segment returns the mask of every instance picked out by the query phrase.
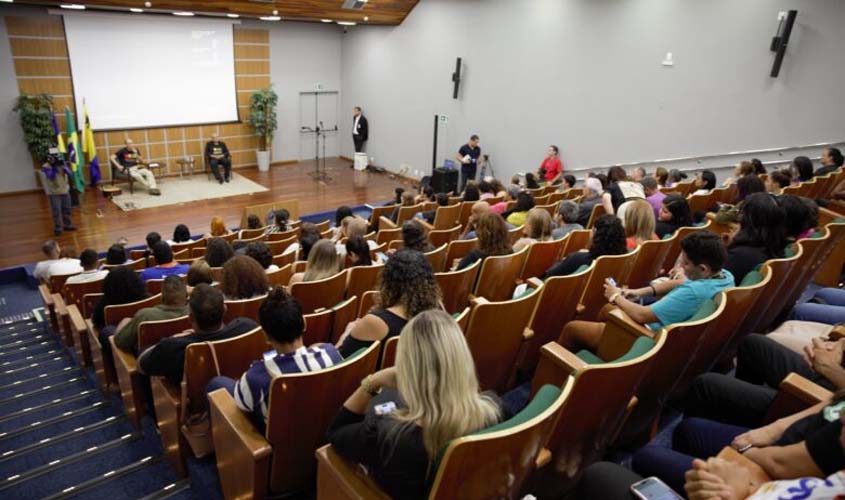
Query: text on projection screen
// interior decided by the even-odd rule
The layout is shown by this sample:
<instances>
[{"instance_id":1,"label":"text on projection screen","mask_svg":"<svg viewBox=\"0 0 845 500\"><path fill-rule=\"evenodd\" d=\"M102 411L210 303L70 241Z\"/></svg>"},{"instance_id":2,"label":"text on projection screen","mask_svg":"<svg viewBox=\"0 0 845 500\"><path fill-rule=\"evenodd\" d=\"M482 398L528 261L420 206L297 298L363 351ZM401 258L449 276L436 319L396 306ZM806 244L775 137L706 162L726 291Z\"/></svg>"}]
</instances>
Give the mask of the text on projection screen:
<instances>
[{"instance_id":1,"label":"text on projection screen","mask_svg":"<svg viewBox=\"0 0 845 500\"><path fill-rule=\"evenodd\" d=\"M233 26L231 21L203 19L165 18L158 16L91 13L64 14L67 41L77 110L85 99L94 130L121 129L228 122L238 121L234 67Z\"/></svg>"}]
</instances>

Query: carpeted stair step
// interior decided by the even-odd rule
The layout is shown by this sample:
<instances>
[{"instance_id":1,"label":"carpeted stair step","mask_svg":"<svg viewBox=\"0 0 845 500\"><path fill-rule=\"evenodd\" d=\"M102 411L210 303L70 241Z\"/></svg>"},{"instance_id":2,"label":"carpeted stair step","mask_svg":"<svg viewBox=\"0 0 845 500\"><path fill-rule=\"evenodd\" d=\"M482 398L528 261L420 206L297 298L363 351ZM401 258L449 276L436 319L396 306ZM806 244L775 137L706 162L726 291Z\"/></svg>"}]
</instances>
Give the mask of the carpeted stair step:
<instances>
[{"instance_id":1,"label":"carpeted stair step","mask_svg":"<svg viewBox=\"0 0 845 500\"><path fill-rule=\"evenodd\" d=\"M96 407L91 406L76 410L64 418L52 420L47 424L39 425L32 431L26 432L26 426L22 428L25 432L9 433L7 438L0 438L0 452L10 449L14 449L29 445L44 439L60 435L80 427L92 424L120 414L112 405L107 405L102 402ZM60 414L59 418L65 416Z\"/></svg>"},{"instance_id":2,"label":"carpeted stair step","mask_svg":"<svg viewBox=\"0 0 845 500\"><path fill-rule=\"evenodd\" d=\"M133 430L125 416L111 416L103 420L76 427L66 432L45 437L26 445L15 448L5 449L0 455L0 470L10 476L13 472L8 471L23 470L43 464L62 456L71 455L87 448L119 437Z\"/></svg>"}]
</instances>

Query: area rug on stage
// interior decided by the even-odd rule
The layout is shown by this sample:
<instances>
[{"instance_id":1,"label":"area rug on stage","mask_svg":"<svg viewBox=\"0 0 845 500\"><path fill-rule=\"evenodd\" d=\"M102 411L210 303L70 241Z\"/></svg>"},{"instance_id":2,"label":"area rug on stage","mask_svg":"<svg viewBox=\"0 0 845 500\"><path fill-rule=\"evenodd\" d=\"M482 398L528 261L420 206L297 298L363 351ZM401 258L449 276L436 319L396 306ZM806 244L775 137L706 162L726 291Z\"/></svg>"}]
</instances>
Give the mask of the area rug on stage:
<instances>
[{"instance_id":1,"label":"area rug on stage","mask_svg":"<svg viewBox=\"0 0 845 500\"><path fill-rule=\"evenodd\" d=\"M112 201L120 208L125 211L135 210L196 201L267 191L268 189L240 175L233 173L231 182L222 184L209 180L204 176L197 176L182 178L170 176L157 184L161 192L161 196L153 196L148 193L145 188L136 186L134 194L129 193L127 184L121 184L123 194L113 197Z\"/></svg>"}]
</instances>

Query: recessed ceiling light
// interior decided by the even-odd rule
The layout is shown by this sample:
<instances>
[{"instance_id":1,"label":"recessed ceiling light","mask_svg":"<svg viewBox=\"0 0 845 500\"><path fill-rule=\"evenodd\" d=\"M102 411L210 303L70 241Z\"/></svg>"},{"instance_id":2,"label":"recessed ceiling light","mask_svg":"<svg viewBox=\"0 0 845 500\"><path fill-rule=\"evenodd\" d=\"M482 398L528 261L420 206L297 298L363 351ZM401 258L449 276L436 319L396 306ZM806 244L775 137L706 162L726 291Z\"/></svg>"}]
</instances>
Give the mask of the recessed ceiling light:
<instances>
[{"instance_id":1,"label":"recessed ceiling light","mask_svg":"<svg viewBox=\"0 0 845 500\"><path fill-rule=\"evenodd\" d=\"M76 10L85 10L86 6L79 4L61 4L60 7L65 9Z\"/></svg>"},{"instance_id":2,"label":"recessed ceiling light","mask_svg":"<svg viewBox=\"0 0 845 500\"><path fill-rule=\"evenodd\" d=\"M281 19L281 17L277 16L263 16L259 19L266 21L280 21Z\"/></svg>"},{"instance_id":3,"label":"recessed ceiling light","mask_svg":"<svg viewBox=\"0 0 845 500\"><path fill-rule=\"evenodd\" d=\"M368 16L366 16L362 19L366 22L369 20Z\"/></svg>"},{"instance_id":4,"label":"recessed ceiling light","mask_svg":"<svg viewBox=\"0 0 845 500\"><path fill-rule=\"evenodd\" d=\"M278 10L273 10L273 15L278 15Z\"/></svg>"},{"instance_id":5,"label":"recessed ceiling light","mask_svg":"<svg viewBox=\"0 0 845 500\"><path fill-rule=\"evenodd\" d=\"M139 8L130 8L129 10L134 13L143 13L144 11L143 9Z\"/></svg>"},{"instance_id":6,"label":"recessed ceiling light","mask_svg":"<svg viewBox=\"0 0 845 500\"><path fill-rule=\"evenodd\" d=\"M194 14L193 12L185 11L177 11L172 13L174 14L172 15L187 17L194 16Z\"/></svg>"},{"instance_id":7,"label":"recessed ceiling light","mask_svg":"<svg viewBox=\"0 0 845 500\"><path fill-rule=\"evenodd\" d=\"M239 14L236 14L230 13L226 15L228 16L226 17L233 18L239 18Z\"/></svg>"},{"instance_id":8,"label":"recessed ceiling light","mask_svg":"<svg viewBox=\"0 0 845 500\"><path fill-rule=\"evenodd\" d=\"M337 21L337 24L345 26L354 26L358 23L347 21Z\"/></svg>"},{"instance_id":9,"label":"recessed ceiling light","mask_svg":"<svg viewBox=\"0 0 845 500\"><path fill-rule=\"evenodd\" d=\"M321 19L321 22L326 23L331 23L334 21L330 19Z\"/></svg>"},{"instance_id":10,"label":"recessed ceiling light","mask_svg":"<svg viewBox=\"0 0 845 500\"><path fill-rule=\"evenodd\" d=\"M144 4L146 8L148 8L152 7L152 3L150 1L146 1Z\"/></svg>"}]
</instances>

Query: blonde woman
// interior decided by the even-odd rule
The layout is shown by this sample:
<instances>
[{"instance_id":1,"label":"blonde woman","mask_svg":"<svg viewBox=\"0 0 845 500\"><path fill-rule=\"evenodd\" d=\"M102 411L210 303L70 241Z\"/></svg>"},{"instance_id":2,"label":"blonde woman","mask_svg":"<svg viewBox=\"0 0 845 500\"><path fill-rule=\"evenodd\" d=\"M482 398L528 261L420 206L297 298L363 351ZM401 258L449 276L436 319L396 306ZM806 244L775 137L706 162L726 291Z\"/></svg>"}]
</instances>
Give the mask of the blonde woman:
<instances>
[{"instance_id":1,"label":"blonde woman","mask_svg":"<svg viewBox=\"0 0 845 500\"><path fill-rule=\"evenodd\" d=\"M338 256L336 252L335 245L329 240L323 239L316 242L311 249L308 256L306 271L297 273L292 276L289 282L289 286L298 283L316 281L328 278L338 273L340 269Z\"/></svg>"},{"instance_id":2,"label":"blonde woman","mask_svg":"<svg viewBox=\"0 0 845 500\"><path fill-rule=\"evenodd\" d=\"M523 229L524 236L517 241L513 247L514 253L537 242L548 241L552 238L552 222L551 215L544 209L535 207L529 210Z\"/></svg>"},{"instance_id":3,"label":"blonde woman","mask_svg":"<svg viewBox=\"0 0 845 500\"><path fill-rule=\"evenodd\" d=\"M210 232L205 234L205 238L219 237L228 235L231 233L225 224L223 218L218 216L214 216L211 220L210 225Z\"/></svg>"},{"instance_id":4,"label":"blonde woman","mask_svg":"<svg viewBox=\"0 0 845 500\"><path fill-rule=\"evenodd\" d=\"M658 239L655 230L656 223L653 208L648 201L641 199L627 202L624 217L624 225L626 233L626 247L629 251L634 250L637 246L646 241Z\"/></svg>"},{"instance_id":5,"label":"blonde woman","mask_svg":"<svg viewBox=\"0 0 845 500\"><path fill-rule=\"evenodd\" d=\"M374 479L392 498L423 498L435 471L432 466L437 455L451 440L477 431L498 423L503 418L500 403L493 395L480 394L473 359L460 328L448 314L438 309L419 313L402 331L397 350L395 367L379 371L365 378L358 389L347 399L328 431L328 440L340 455L365 465ZM391 410L382 407L368 411L369 401L383 389L388 389L379 398L380 402L393 401L399 408Z\"/></svg>"}]
</instances>

